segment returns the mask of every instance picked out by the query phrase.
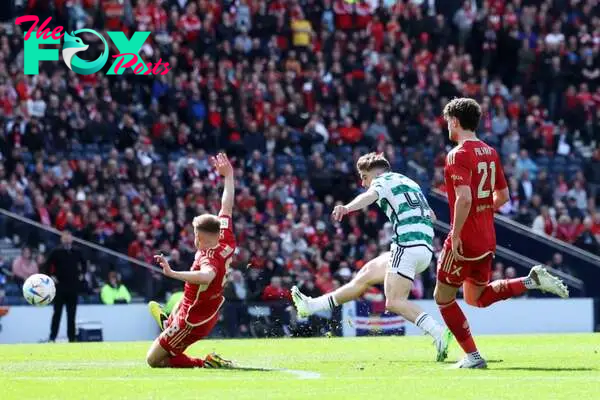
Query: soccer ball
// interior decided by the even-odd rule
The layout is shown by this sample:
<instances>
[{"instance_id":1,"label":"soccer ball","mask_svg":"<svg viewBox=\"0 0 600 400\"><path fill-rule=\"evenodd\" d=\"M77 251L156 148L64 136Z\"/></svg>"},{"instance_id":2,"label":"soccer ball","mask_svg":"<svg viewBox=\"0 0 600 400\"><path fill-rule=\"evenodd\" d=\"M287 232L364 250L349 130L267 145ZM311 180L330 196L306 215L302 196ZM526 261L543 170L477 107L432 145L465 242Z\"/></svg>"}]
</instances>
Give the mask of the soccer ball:
<instances>
[{"instance_id":1,"label":"soccer ball","mask_svg":"<svg viewBox=\"0 0 600 400\"><path fill-rule=\"evenodd\" d=\"M50 304L56 295L56 288L53 280L49 276L42 274L34 274L26 280L23 286L23 295L27 302L36 306L42 306Z\"/></svg>"}]
</instances>

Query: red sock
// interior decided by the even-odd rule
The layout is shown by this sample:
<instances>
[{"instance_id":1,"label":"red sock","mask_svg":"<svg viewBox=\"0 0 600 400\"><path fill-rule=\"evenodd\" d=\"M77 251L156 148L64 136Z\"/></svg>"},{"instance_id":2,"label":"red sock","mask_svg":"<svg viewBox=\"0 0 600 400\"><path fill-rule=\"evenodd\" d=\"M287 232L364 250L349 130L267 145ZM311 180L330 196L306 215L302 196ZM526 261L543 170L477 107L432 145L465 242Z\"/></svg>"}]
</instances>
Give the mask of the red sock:
<instances>
[{"instance_id":1,"label":"red sock","mask_svg":"<svg viewBox=\"0 0 600 400\"><path fill-rule=\"evenodd\" d=\"M525 278L517 278L515 279L507 279L495 281L487 285L481 294L477 302L478 307L486 307L496 302L520 295L527 290L524 283Z\"/></svg>"},{"instance_id":2,"label":"red sock","mask_svg":"<svg viewBox=\"0 0 600 400\"><path fill-rule=\"evenodd\" d=\"M438 304L442 316L448 328L454 335L457 341L466 353L472 353L478 350L471 335L469 326L465 316L461 309L455 300L446 304Z\"/></svg>"},{"instance_id":3,"label":"red sock","mask_svg":"<svg viewBox=\"0 0 600 400\"><path fill-rule=\"evenodd\" d=\"M201 368L204 366L204 362L202 359L190 357L184 354L178 354L180 355L173 356L169 358L169 363L170 367L175 368L192 368L196 367Z\"/></svg>"}]
</instances>

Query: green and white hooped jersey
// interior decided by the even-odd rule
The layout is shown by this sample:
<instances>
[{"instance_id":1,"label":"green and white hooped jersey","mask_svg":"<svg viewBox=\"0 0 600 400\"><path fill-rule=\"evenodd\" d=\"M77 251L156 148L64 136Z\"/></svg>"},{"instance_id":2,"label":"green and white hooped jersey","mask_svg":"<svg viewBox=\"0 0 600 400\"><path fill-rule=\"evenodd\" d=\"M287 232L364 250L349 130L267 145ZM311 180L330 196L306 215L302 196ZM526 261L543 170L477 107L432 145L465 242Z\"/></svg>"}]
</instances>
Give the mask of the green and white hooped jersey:
<instances>
[{"instance_id":1,"label":"green and white hooped jersey","mask_svg":"<svg viewBox=\"0 0 600 400\"><path fill-rule=\"evenodd\" d=\"M399 173L389 172L380 175L372 181L370 189L378 193L377 203L393 225L395 235L393 240L398 246L405 247L424 246L432 250L434 234L431 209L419 185L409 178Z\"/></svg>"}]
</instances>

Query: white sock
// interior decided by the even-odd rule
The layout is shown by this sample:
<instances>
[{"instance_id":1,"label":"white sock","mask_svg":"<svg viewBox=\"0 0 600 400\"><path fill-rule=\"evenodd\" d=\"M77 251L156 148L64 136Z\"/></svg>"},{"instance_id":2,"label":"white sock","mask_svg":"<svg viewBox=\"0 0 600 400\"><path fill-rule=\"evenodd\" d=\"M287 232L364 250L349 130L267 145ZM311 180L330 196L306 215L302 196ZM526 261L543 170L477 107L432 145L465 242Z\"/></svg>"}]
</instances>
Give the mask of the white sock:
<instances>
[{"instance_id":1,"label":"white sock","mask_svg":"<svg viewBox=\"0 0 600 400\"><path fill-rule=\"evenodd\" d=\"M432 317L428 313L422 312L415 320L415 325L417 326L426 333L432 336L436 340L440 339L443 331L443 327Z\"/></svg>"},{"instance_id":2,"label":"white sock","mask_svg":"<svg viewBox=\"0 0 600 400\"><path fill-rule=\"evenodd\" d=\"M526 277L524 280L524 284L527 289L533 289L537 288L537 286L533 279L530 277Z\"/></svg>"},{"instance_id":3,"label":"white sock","mask_svg":"<svg viewBox=\"0 0 600 400\"><path fill-rule=\"evenodd\" d=\"M316 298L312 298L307 301L308 307L310 312L313 313L320 311L327 310L331 311L338 305L332 293L328 293L330 294L323 295Z\"/></svg>"}]
</instances>

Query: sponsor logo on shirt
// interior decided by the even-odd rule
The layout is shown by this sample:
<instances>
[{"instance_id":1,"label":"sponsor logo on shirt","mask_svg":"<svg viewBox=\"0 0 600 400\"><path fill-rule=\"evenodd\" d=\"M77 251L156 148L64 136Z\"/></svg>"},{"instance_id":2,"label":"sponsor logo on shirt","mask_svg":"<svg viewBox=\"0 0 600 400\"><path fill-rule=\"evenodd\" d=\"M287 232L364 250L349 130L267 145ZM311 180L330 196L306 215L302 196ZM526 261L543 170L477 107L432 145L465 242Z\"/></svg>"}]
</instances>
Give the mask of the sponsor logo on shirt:
<instances>
[{"instance_id":1,"label":"sponsor logo on shirt","mask_svg":"<svg viewBox=\"0 0 600 400\"><path fill-rule=\"evenodd\" d=\"M222 258L226 258L227 257L233 253L234 249L228 245L226 245L223 250L222 250L220 254Z\"/></svg>"},{"instance_id":2,"label":"sponsor logo on shirt","mask_svg":"<svg viewBox=\"0 0 600 400\"><path fill-rule=\"evenodd\" d=\"M220 221L220 228L223 229L228 229L229 227L229 219L227 218L221 218Z\"/></svg>"}]
</instances>

